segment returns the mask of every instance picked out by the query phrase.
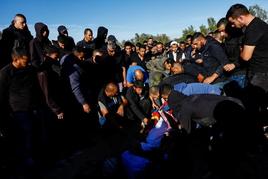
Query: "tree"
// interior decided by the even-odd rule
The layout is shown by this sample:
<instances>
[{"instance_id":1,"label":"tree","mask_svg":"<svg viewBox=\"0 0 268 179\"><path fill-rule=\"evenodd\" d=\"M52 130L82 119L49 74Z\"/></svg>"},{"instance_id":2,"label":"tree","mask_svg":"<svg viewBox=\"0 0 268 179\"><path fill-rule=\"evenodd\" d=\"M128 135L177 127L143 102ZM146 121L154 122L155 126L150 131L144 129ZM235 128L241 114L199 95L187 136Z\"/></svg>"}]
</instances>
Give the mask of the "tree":
<instances>
[{"instance_id":1,"label":"tree","mask_svg":"<svg viewBox=\"0 0 268 179\"><path fill-rule=\"evenodd\" d=\"M165 34L158 34L152 38L159 42L162 42L164 44L168 43L170 40L170 38Z\"/></svg>"},{"instance_id":2,"label":"tree","mask_svg":"<svg viewBox=\"0 0 268 179\"><path fill-rule=\"evenodd\" d=\"M187 35L193 35L195 32L193 25L192 25L188 27L182 31L182 36L179 40L179 41L184 40L185 40Z\"/></svg>"},{"instance_id":3,"label":"tree","mask_svg":"<svg viewBox=\"0 0 268 179\"><path fill-rule=\"evenodd\" d=\"M207 24L208 24L207 28L206 26L202 24L203 25L199 26L199 29L202 34L206 35L210 32L214 32L217 28L215 19L212 17L211 17L207 19ZM182 37L178 39L180 40L178 41L185 40L186 38L186 36L190 34L190 35L194 34L195 31L193 25L190 26L182 31Z\"/></svg>"},{"instance_id":4,"label":"tree","mask_svg":"<svg viewBox=\"0 0 268 179\"><path fill-rule=\"evenodd\" d=\"M199 28L201 33L205 35L208 34L209 31L206 26L202 24Z\"/></svg>"},{"instance_id":5,"label":"tree","mask_svg":"<svg viewBox=\"0 0 268 179\"><path fill-rule=\"evenodd\" d=\"M137 44L135 43L139 43L143 44L143 43L146 39L147 41L149 37L153 37L153 35L149 34L142 33L142 34L135 33L135 37L132 39L131 40L132 43Z\"/></svg>"},{"instance_id":6,"label":"tree","mask_svg":"<svg viewBox=\"0 0 268 179\"><path fill-rule=\"evenodd\" d=\"M257 5L250 6L249 9L250 13L255 16L258 17L264 21L268 23L267 11L263 9L258 5L256 4Z\"/></svg>"},{"instance_id":7,"label":"tree","mask_svg":"<svg viewBox=\"0 0 268 179\"><path fill-rule=\"evenodd\" d=\"M157 34L156 36L149 34L142 33L142 34L135 33L135 37L130 40L133 44L139 43L143 44L144 41L151 37L155 40L163 43L164 44L170 41L170 38L165 34Z\"/></svg>"},{"instance_id":8,"label":"tree","mask_svg":"<svg viewBox=\"0 0 268 179\"><path fill-rule=\"evenodd\" d=\"M210 32L214 32L217 28L215 19L212 17L211 17L207 19L208 27L208 31Z\"/></svg>"}]
</instances>

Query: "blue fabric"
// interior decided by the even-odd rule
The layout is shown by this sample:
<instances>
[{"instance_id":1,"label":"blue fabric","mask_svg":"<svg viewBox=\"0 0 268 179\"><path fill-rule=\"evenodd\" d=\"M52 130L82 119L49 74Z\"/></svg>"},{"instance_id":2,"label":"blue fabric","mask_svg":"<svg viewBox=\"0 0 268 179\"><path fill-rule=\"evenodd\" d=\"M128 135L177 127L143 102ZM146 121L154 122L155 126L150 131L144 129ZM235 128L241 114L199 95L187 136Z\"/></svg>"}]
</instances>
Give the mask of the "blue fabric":
<instances>
[{"instance_id":1,"label":"blue fabric","mask_svg":"<svg viewBox=\"0 0 268 179\"><path fill-rule=\"evenodd\" d=\"M103 126L105 124L106 120L106 118L102 116L100 117L99 118L99 122L100 126Z\"/></svg>"},{"instance_id":2,"label":"blue fabric","mask_svg":"<svg viewBox=\"0 0 268 179\"><path fill-rule=\"evenodd\" d=\"M150 130L146 138L146 142L141 142L141 148L145 151L150 151L154 149L159 147L161 143L162 137L163 139L164 134L167 130L167 124L163 121L165 120L161 119L157 122L156 126L160 125L158 126L160 127L156 127Z\"/></svg>"},{"instance_id":3,"label":"blue fabric","mask_svg":"<svg viewBox=\"0 0 268 179\"><path fill-rule=\"evenodd\" d=\"M135 70L139 69L143 72L144 76L144 82L148 82L148 76L147 72L140 66L136 65L134 66L130 66L127 71L127 75L126 78L127 82L132 83L134 83L135 79Z\"/></svg>"},{"instance_id":4,"label":"blue fabric","mask_svg":"<svg viewBox=\"0 0 268 179\"><path fill-rule=\"evenodd\" d=\"M121 156L123 165L125 168L129 179L133 179L139 177L137 176L141 175L145 168L149 165L150 165L151 161L143 157L142 157L135 155L129 151L125 151Z\"/></svg>"},{"instance_id":5,"label":"blue fabric","mask_svg":"<svg viewBox=\"0 0 268 179\"><path fill-rule=\"evenodd\" d=\"M121 156L123 164L127 172L128 178L139 178L145 170L147 166L151 165L151 161L143 157L134 154L129 151L125 151ZM141 142L141 146L142 150L146 151L150 151L159 147L161 143L162 137L163 139L164 134L167 130L167 125L164 120L161 117L160 119L154 128L150 130L146 139L146 142Z\"/></svg>"},{"instance_id":6,"label":"blue fabric","mask_svg":"<svg viewBox=\"0 0 268 179\"><path fill-rule=\"evenodd\" d=\"M241 88L244 88L246 85L246 75L232 75L230 78L230 80L232 80L236 81Z\"/></svg>"},{"instance_id":7,"label":"blue fabric","mask_svg":"<svg viewBox=\"0 0 268 179\"><path fill-rule=\"evenodd\" d=\"M200 83L188 83L190 84L183 83L179 83L175 85L174 86L174 90L182 93L188 96L195 94L212 94L221 95L221 91L220 87L219 87L215 85Z\"/></svg>"},{"instance_id":8,"label":"blue fabric","mask_svg":"<svg viewBox=\"0 0 268 179\"><path fill-rule=\"evenodd\" d=\"M60 63L65 72L69 79L72 91L72 92L79 103L82 105L86 103L86 101L85 97L82 92L81 83L81 76L82 70L79 66L79 65L75 63L75 58L73 55L69 54L70 55L66 55L61 58Z\"/></svg>"},{"instance_id":9,"label":"blue fabric","mask_svg":"<svg viewBox=\"0 0 268 179\"><path fill-rule=\"evenodd\" d=\"M187 86L187 84L185 83L179 83L175 85L174 86L174 90L179 91L177 92L182 92L182 94L184 90Z\"/></svg>"},{"instance_id":10,"label":"blue fabric","mask_svg":"<svg viewBox=\"0 0 268 179\"><path fill-rule=\"evenodd\" d=\"M87 103L85 98L82 92L81 85L81 69L76 63L75 65L74 63L72 72L69 76L69 78L73 94L74 94L78 102L83 105L83 104Z\"/></svg>"}]
</instances>

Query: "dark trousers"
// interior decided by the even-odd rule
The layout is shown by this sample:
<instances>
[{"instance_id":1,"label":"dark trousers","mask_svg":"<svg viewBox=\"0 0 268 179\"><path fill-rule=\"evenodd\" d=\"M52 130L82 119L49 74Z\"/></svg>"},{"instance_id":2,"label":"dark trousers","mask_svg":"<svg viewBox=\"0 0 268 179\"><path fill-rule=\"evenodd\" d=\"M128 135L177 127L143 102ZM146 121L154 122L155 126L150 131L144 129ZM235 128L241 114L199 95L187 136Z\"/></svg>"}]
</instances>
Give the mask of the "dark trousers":
<instances>
[{"instance_id":1,"label":"dark trousers","mask_svg":"<svg viewBox=\"0 0 268 179\"><path fill-rule=\"evenodd\" d=\"M250 84L253 84L251 85L256 86L261 88L266 92L268 92L268 72L266 73L256 73L248 76L250 77L248 77L249 79Z\"/></svg>"},{"instance_id":2,"label":"dark trousers","mask_svg":"<svg viewBox=\"0 0 268 179\"><path fill-rule=\"evenodd\" d=\"M31 173L34 166L33 153L33 122L34 116L32 112L15 112L12 114L11 131L11 138L12 146L11 146L14 151L14 159L15 163L14 164L16 176L17 175L27 176L30 172Z\"/></svg>"}]
</instances>

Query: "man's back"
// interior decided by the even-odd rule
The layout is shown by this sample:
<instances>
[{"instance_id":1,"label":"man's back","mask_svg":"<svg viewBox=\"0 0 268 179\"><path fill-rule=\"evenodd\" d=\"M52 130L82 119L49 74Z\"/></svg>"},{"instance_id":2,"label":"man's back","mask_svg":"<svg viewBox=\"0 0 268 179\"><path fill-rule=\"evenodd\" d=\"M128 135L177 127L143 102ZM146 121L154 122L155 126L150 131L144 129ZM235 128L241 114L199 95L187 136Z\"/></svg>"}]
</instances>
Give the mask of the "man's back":
<instances>
[{"instance_id":1,"label":"man's back","mask_svg":"<svg viewBox=\"0 0 268 179\"><path fill-rule=\"evenodd\" d=\"M172 91L168 99L168 103L170 107L174 110L174 114L176 118L177 117L181 124L183 128L185 128L189 134L191 131L192 121L195 121L202 124L206 126L208 126L214 123L215 123L214 114L214 110L216 106L219 102L227 100L230 101L234 102L241 106L243 106L242 102L239 100L235 98L229 97L210 94L200 94L188 96L183 95L179 92L175 91Z\"/></svg>"}]
</instances>

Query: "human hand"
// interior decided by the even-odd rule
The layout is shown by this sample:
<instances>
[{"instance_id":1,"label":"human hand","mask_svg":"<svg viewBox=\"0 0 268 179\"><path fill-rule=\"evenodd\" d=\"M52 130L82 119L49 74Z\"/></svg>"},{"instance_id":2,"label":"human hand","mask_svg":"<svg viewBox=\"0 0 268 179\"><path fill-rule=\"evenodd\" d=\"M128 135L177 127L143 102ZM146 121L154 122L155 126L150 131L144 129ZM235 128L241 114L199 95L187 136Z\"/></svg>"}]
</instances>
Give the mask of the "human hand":
<instances>
[{"instance_id":1,"label":"human hand","mask_svg":"<svg viewBox=\"0 0 268 179\"><path fill-rule=\"evenodd\" d=\"M210 77L205 78L203 82L203 83L210 84L215 80L213 77L209 76Z\"/></svg>"},{"instance_id":2,"label":"human hand","mask_svg":"<svg viewBox=\"0 0 268 179\"><path fill-rule=\"evenodd\" d=\"M57 119L63 120L64 118L64 113L62 112L58 114L57 115Z\"/></svg>"},{"instance_id":3,"label":"human hand","mask_svg":"<svg viewBox=\"0 0 268 179\"><path fill-rule=\"evenodd\" d=\"M124 116L124 112L123 108L119 108L117 111L117 114L123 117Z\"/></svg>"},{"instance_id":4,"label":"human hand","mask_svg":"<svg viewBox=\"0 0 268 179\"><path fill-rule=\"evenodd\" d=\"M217 73L213 73L212 75L204 79L203 83L211 84L213 82L217 79L219 75Z\"/></svg>"},{"instance_id":5,"label":"human hand","mask_svg":"<svg viewBox=\"0 0 268 179\"><path fill-rule=\"evenodd\" d=\"M90 108L89 104L85 103L84 105L83 103L83 110L86 114L87 113L91 112L91 108Z\"/></svg>"},{"instance_id":6,"label":"human hand","mask_svg":"<svg viewBox=\"0 0 268 179\"><path fill-rule=\"evenodd\" d=\"M203 62L203 60L202 59L198 59L194 61L198 64L202 64Z\"/></svg>"},{"instance_id":7,"label":"human hand","mask_svg":"<svg viewBox=\"0 0 268 179\"><path fill-rule=\"evenodd\" d=\"M235 66L232 62L231 64L227 64L223 67L225 71L227 71L228 72L233 70L234 68L235 70Z\"/></svg>"}]
</instances>

